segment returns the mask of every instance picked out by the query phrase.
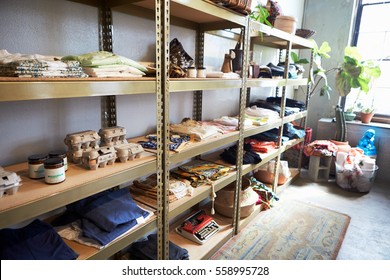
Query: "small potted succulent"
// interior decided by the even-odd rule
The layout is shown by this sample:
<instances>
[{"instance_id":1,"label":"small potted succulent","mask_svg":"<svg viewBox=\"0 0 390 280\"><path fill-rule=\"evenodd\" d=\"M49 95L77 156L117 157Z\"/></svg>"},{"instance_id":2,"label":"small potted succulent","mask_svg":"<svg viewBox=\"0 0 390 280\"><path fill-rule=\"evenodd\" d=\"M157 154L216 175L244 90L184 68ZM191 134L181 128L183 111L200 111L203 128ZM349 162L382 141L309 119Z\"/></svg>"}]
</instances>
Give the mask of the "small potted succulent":
<instances>
[{"instance_id":1,"label":"small potted succulent","mask_svg":"<svg viewBox=\"0 0 390 280\"><path fill-rule=\"evenodd\" d=\"M373 117L374 113L374 108L371 104L371 106L363 107L361 111L360 112L360 118L362 123L370 123Z\"/></svg>"}]
</instances>

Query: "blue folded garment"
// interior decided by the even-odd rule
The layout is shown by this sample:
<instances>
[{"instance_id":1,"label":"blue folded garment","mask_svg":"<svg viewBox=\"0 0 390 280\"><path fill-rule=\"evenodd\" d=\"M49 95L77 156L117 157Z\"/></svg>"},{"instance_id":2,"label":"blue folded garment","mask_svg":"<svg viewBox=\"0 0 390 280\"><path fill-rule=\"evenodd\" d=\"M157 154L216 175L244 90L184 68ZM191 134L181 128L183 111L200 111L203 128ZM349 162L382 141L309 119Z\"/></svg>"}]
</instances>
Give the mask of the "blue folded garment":
<instances>
[{"instance_id":1,"label":"blue folded garment","mask_svg":"<svg viewBox=\"0 0 390 280\"><path fill-rule=\"evenodd\" d=\"M2 260L72 260L77 258L78 254L71 249L61 238L55 230L48 224L37 219L26 226L21 228L15 229L6 228L0 230L0 256Z\"/></svg>"},{"instance_id":2,"label":"blue folded garment","mask_svg":"<svg viewBox=\"0 0 390 280\"><path fill-rule=\"evenodd\" d=\"M81 227L83 231L83 235L96 241L102 246L106 245L132 228L137 225L137 221L133 220L127 223L119 225L113 230L109 232L103 230L88 219L81 219Z\"/></svg>"},{"instance_id":3,"label":"blue folded garment","mask_svg":"<svg viewBox=\"0 0 390 280\"><path fill-rule=\"evenodd\" d=\"M79 211L82 217L88 219L103 230L109 232L113 231L120 225L131 222L141 217L146 217L149 213L138 207L138 205L133 200L128 189L124 188L100 197L87 205Z\"/></svg>"},{"instance_id":4,"label":"blue folded garment","mask_svg":"<svg viewBox=\"0 0 390 280\"><path fill-rule=\"evenodd\" d=\"M150 234L146 239L138 241L132 244L129 249L130 254L132 259L147 260L157 260L157 234ZM187 250L177 245L170 241L169 242L169 260L189 260L189 255Z\"/></svg>"},{"instance_id":5,"label":"blue folded garment","mask_svg":"<svg viewBox=\"0 0 390 280\"><path fill-rule=\"evenodd\" d=\"M133 227L138 224L138 219L142 220L149 216L149 212L142 209L134 202L128 189L124 188L114 191L105 191L68 205L65 213L55 220L53 224L57 226L66 224L77 220L81 220L81 228L84 236L95 240L103 247Z\"/></svg>"}]
</instances>

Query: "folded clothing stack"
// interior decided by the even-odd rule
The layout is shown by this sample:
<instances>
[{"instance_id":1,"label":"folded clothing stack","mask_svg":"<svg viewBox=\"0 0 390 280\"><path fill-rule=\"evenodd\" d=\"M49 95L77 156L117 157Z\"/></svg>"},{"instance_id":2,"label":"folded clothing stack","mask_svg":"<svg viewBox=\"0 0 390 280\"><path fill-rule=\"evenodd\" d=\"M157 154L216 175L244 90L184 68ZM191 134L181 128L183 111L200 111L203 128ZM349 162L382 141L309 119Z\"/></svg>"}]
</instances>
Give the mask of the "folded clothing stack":
<instances>
[{"instance_id":1,"label":"folded clothing stack","mask_svg":"<svg viewBox=\"0 0 390 280\"><path fill-rule=\"evenodd\" d=\"M77 60L69 60L64 62L59 60L59 58L52 56L48 56L37 54L22 54L18 53L12 54L3 49L0 52L0 76L11 77L41 78L82 78L87 77Z\"/></svg>"},{"instance_id":2,"label":"folded clothing stack","mask_svg":"<svg viewBox=\"0 0 390 280\"><path fill-rule=\"evenodd\" d=\"M146 67L135 61L130 59L110 52L104 51L98 51L79 55L73 55L62 57L61 61L78 61L83 69L89 76L94 77L142 77L148 71Z\"/></svg>"},{"instance_id":3,"label":"folded clothing stack","mask_svg":"<svg viewBox=\"0 0 390 280\"><path fill-rule=\"evenodd\" d=\"M249 107L248 106L245 110L245 118L251 120L254 125L263 125L275 120L280 119L279 114L275 111L269 109L258 107L256 105Z\"/></svg>"},{"instance_id":4,"label":"folded clothing stack","mask_svg":"<svg viewBox=\"0 0 390 280\"><path fill-rule=\"evenodd\" d=\"M173 151L177 151L181 147L185 145L189 140L190 142L190 137L185 135L184 136L176 135L171 135L170 138L170 143L168 143L169 150ZM158 144L157 137L156 135L152 134L145 137L149 140L147 141L138 141L138 145L139 143L143 148L148 149L157 149Z\"/></svg>"},{"instance_id":5,"label":"folded clothing stack","mask_svg":"<svg viewBox=\"0 0 390 280\"><path fill-rule=\"evenodd\" d=\"M93 247L102 248L117 238L124 234L137 225L144 223L146 219L150 217L151 213L141 208L135 203L130 194L129 189L123 187L123 189L111 191L105 191L68 205L65 213L53 221L51 225L55 226L58 232L63 238L76 241Z\"/></svg>"},{"instance_id":6,"label":"folded clothing stack","mask_svg":"<svg viewBox=\"0 0 390 280\"><path fill-rule=\"evenodd\" d=\"M250 103L250 106L256 106L258 107L272 110L278 113L279 115L281 109L280 105L275 103L270 101L259 99L256 100ZM287 116L296 113L297 113L301 110L299 108L287 107L286 105L285 110L285 114L283 115Z\"/></svg>"},{"instance_id":7,"label":"folded clothing stack","mask_svg":"<svg viewBox=\"0 0 390 280\"><path fill-rule=\"evenodd\" d=\"M301 111L304 111L306 107L304 102L297 100L292 99L290 98L286 98L286 106L290 108L297 108ZM281 97L269 97L265 100L268 102L272 104L276 104L280 106L282 99Z\"/></svg>"},{"instance_id":8,"label":"folded clothing stack","mask_svg":"<svg viewBox=\"0 0 390 280\"><path fill-rule=\"evenodd\" d=\"M243 164L256 164L260 162L261 162L261 158L257 153L253 151L252 146L249 144L244 144ZM223 160L231 164L237 164L237 145L236 145L224 150L220 156Z\"/></svg>"},{"instance_id":9,"label":"folded clothing stack","mask_svg":"<svg viewBox=\"0 0 390 280\"><path fill-rule=\"evenodd\" d=\"M157 234L152 234L148 236L148 237L133 243L130 247L128 251L130 255L130 259L145 260L157 260ZM169 260L189 260L189 255L186 249L182 248L170 241L169 242Z\"/></svg>"},{"instance_id":10,"label":"folded clothing stack","mask_svg":"<svg viewBox=\"0 0 390 280\"><path fill-rule=\"evenodd\" d=\"M133 184L130 188L130 190L136 200L138 196L143 196L151 198L157 200L157 176L158 175L154 174L142 180L134 180ZM168 198L170 203L186 196L192 196L193 192L193 188L190 185L189 181L176 179L177 178L170 178L169 183L169 193Z\"/></svg>"},{"instance_id":11,"label":"folded clothing stack","mask_svg":"<svg viewBox=\"0 0 390 280\"><path fill-rule=\"evenodd\" d=\"M77 258L78 254L71 249L61 238L53 228L52 226L38 219L36 219L22 228L14 229L6 228L0 230L0 256L1 260L72 260Z\"/></svg>"},{"instance_id":12,"label":"folded clothing stack","mask_svg":"<svg viewBox=\"0 0 390 280\"><path fill-rule=\"evenodd\" d=\"M184 165L183 165L178 168L171 170L171 176L175 178L188 180L190 182L191 186L196 187L203 184L212 184L212 181L217 180L223 177L228 175L232 168L227 166L206 161L202 160L196 160Z\"/></svg>"},{"instance_id":13,"label":"folded clothing stack","mask_svg":"<svg viewBox=\"0 0 390 280\"><path fill-rule=\"evenodd\" d=\"M212 138L223 134L223 132L218 126L208 124L204 122L192 120L187 118L184 118L181 123L177 124L171 124L170 129L171 133L182 135L188 135L192 137L197 141L200 141Z\"/></svg>"},{"instance_id":14,"label":"folded clothing stack","mask_svg":"<svg viewBox=\"0 0 390 280\"><path fill-rule=\"evenodd\" d=\"M253 150L254 151L260 153L269 153L275 150L276 148L276 143L272 141L261 141L254 139L248 138L244 140L246 144L250 144Z\"/></svg>"}]
</instances>

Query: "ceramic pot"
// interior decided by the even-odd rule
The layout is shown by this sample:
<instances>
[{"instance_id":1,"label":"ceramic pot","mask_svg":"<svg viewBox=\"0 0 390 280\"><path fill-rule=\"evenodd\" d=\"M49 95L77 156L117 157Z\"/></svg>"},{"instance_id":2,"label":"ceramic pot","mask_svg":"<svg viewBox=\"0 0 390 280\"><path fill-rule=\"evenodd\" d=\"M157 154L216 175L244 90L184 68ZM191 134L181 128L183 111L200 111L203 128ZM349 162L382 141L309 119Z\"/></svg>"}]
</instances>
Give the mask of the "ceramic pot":
<instances>
[{"instance_id":1,"label":"ceramic pot","mask_svg":"<svg viewBox=\"0 0 390 280\"><path fill-rule=\"evenodd\" d=\"M287 16L277 16L275 21L274 26L275 28L279 29L288 33L295 34L296 30L296 19L295 17Z\"/></svg>"},{"instance_id":2,"label":"ceramic pot","mask_svg":"<svg viewBox=\"0 0 390 280\"><path fill-rule=\"evenodd\" d=\"M344 112L344 116L346 121L351 121L355 119L356 115L355 113L351 112Z\"/></svg>"},{"instance_id":3,"label":"ceramic pot","mask_svg":"<svg viewBox=\"0 0 390 280\"><path fill-rule=\"evenodd\" d=\"M329 141L336 145L338 149L337 152L342 152L349 153L350 149L351 151L351 146L350 146L348 141L343 142L334 140L331 140Z\"/></svg>"},{"instance_id":4,"label":"ceramic pot","mask_svg":"<svg viewBox=\"0 0 390 280\"><path fill-rule=\"evenodd\" d=\"M369 113L365 113L361 112L360 114L361 122L364 123L370 123L373 117L374 113L375 112Z\"/></svg>"}]
</instances>

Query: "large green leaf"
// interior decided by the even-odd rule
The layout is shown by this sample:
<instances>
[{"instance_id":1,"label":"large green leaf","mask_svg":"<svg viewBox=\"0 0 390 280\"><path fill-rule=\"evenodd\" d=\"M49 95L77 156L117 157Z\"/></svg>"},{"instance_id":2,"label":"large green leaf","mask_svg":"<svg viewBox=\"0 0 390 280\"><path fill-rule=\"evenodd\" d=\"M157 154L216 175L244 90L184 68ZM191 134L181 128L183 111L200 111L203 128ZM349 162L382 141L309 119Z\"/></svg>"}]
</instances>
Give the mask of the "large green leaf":
<instances>
[{"instance_id":1,"label":"large green leaf","mask_svg":"<svg viewBox=\"0 0 390 280\"><path fill-rule=\"evenodd\" d=\"M350 77L349 77L347 73L341 70L341 71L338 72L336 76L336 87L341 97L342 96L346 96L350 93L351 89Z\"/></svg>"}]
</instances>

